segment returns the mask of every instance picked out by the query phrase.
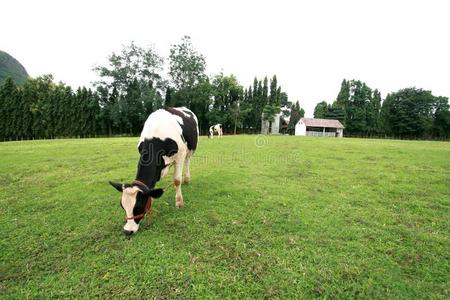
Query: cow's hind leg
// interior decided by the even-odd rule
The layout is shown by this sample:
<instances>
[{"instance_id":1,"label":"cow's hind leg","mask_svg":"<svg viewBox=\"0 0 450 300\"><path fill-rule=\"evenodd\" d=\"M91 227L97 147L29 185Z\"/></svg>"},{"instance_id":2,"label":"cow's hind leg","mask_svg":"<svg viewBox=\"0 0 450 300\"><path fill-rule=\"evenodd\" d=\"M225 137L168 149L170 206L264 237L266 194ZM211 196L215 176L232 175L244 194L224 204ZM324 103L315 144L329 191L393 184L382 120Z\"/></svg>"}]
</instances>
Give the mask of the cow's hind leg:
<instances>
[{"instance_id":1,"label":"cow's hind leg","mask_svg":"<svg viewBox=\"0 0 450 300\"><path fill-rule=\"evenodd\" d=\"M187 183L189 183L191 179L190 168L190 160L192 155L193 154L189 151L186 156L185 161L184 171L185 173L183 179L183 183L189 184Z\"/></svg>"},{"instance_id":2,"label":"cow's hind leg","mask_svg":"<svg viewBox=\"0 0 450 300\"><path fill-rule=\"evenodd\" d=\"M182 193L181 191L182 175L183 166L185 158L185 155L180 155L180 158L176 160L175 164L173 181L176 188L176 194L175 198L176 202L176 207L179 208L183 207L184 203Z\"/></svg>"}]
</instances>

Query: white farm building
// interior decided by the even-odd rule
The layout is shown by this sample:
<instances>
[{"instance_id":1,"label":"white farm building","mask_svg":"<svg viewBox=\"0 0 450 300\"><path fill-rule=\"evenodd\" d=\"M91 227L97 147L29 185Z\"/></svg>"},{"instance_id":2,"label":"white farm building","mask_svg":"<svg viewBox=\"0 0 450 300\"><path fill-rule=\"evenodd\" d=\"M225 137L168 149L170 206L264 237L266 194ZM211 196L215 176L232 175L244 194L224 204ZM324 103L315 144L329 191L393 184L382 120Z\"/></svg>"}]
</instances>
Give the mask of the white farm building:
<instances>
[{"instance_id":1,"label":"white farm building","mask_svg":"<svg viewBox=\"0 0 450 300\"><path fill-rule=\"evenodd\" d=\"M295 127L295 136L318 136L339 137L343 137L343 131L344 127L339 120L325 119L305 118L301 118Z\"/></svg>"}]
</instances>

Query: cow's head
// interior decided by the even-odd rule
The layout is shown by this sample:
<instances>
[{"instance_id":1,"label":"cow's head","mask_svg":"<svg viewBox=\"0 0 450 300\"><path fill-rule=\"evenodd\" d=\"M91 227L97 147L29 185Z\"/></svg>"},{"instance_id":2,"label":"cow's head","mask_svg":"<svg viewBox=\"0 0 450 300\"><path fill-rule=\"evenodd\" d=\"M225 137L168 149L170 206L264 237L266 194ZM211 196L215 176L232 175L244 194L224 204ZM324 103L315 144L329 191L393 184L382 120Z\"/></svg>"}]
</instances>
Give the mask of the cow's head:
<instances>
[{"instance_id":1,"label":"cow's head","mask_svg":"<svg viewBox=\"0 0 450 300\"><path fill-rule=\"evenodd\" d=\"M149 190L130 184L124 184L110 181L109 183L117 190L122 193L122 196L120 204L125 211L126 215L126 223L123 228L123 234L130 235L136 232L139 228L139 221L143 218L147 202L148 201L152 201L152 198L157 198L161 197L164 191L163 189L155 189Z\"/></svg>"}]
</instances>

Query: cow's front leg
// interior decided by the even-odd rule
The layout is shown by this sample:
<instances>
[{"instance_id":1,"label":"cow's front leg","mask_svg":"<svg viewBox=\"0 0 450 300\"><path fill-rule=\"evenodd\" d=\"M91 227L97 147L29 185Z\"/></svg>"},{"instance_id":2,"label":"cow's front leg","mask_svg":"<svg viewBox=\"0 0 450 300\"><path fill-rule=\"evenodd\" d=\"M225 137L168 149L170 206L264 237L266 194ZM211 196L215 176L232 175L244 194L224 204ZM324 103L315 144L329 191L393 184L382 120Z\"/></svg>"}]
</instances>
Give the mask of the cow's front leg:
<instances>
[{"instance_id":1,"label":"cow's front leg","mask_svg":"<svg viewBox=\"0 0 450 300\"><path fill-rule=\"evenodd\" d=\"M184 156L183 154L181 159L177 159L175 165L175 169L173 181L176 188L176 198L175 196L176 203L176 207L179 208L183 207L184 204L181 189L182 177L182 173L184 160Z\"/></svg>"}]
</instances>

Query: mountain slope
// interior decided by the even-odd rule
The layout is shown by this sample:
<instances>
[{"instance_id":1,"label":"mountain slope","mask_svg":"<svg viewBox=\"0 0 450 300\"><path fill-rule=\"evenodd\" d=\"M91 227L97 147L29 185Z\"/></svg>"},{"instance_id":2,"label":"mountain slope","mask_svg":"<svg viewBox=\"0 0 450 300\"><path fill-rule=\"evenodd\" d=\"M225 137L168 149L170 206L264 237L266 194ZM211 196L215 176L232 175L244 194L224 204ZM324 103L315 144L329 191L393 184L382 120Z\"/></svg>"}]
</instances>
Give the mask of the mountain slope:
<instances>
[{"instance_id":1,"label":"mountain slope","mask_svg":"<svg viewBox=\"0 0 450 300\"><path fill-rule=\"evenodd\" d=\"M0 83L2 83L7 77L11 77L16 83L20 84L24 82L28 76L26 69L22 65L22 64L9 54L5 52L0 50Z\"/></svg>"}]
</instances>

